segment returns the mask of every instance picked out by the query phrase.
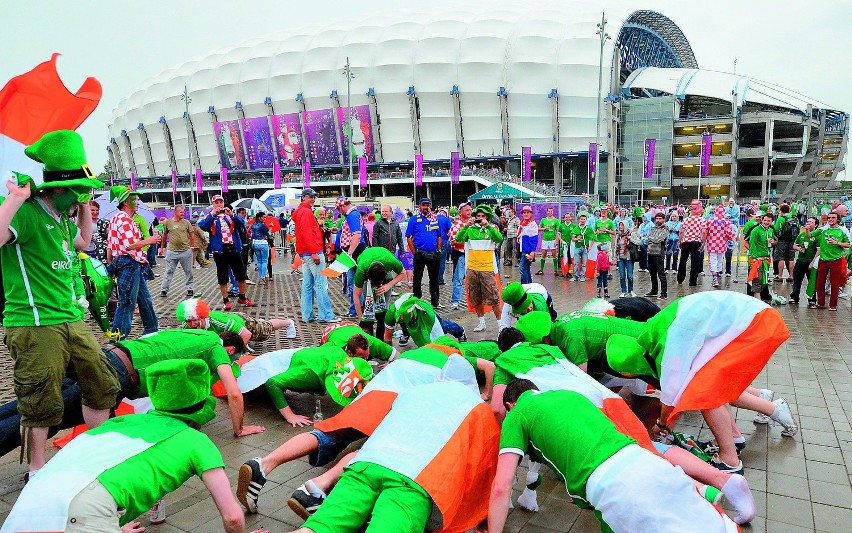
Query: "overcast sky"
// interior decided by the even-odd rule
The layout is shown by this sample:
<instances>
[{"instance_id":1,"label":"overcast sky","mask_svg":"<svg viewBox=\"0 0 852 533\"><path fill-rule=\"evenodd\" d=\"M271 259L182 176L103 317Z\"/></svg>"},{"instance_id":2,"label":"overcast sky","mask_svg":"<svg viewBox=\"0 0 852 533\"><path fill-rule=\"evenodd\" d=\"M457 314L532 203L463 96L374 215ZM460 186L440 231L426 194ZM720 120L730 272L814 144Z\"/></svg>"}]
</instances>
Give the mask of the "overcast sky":
<instances>
[{"instance_id":1,"label":"overcast sky","mask_svg":"<svg viewBox=\"0 0 852 533\"><path fill-rule=\"evenodd\" d=\"M269 24L269 32L286 33L288 26L317 23L349 17L357 18L395 10L451 9L455 6L482 6L485 10L517 4L517 0L398 0L294 2L263 0L148 0L141 2L94 0L61 1L31 0L3 9L4 44L0 49L0 84L50 58L55 51L63 54L57 63L61 77L73 92L88 75L101 81L105 93L99 107L79 130L85 139L89 163L98 173L107 159L108 129L114 107L146 79L183 62L255 36L262 25ZM655 9L672 19L683 31L691 45L701 68L732 72L737 57L737 72L792 89L848 112L852 111L852 69L848 69L848 58L852 57L852 41L849 37L852 2L831 0L794 1L718 0L712 2L607 0L583 3L591 9L616 8L623 13L641 9Z\"/></svg>"}]
</instances>

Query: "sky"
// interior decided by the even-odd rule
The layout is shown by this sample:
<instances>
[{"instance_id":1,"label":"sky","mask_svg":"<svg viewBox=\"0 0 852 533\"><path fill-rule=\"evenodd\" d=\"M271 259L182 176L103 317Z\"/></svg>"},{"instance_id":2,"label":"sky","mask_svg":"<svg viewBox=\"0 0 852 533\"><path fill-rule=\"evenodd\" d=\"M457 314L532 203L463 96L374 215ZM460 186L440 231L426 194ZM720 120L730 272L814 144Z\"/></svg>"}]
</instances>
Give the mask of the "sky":
<instances>
[{"instance_id":1,"label":"sky","mask_svg":"<svg viewBox=\"0 0 852 533\"><path fill-rule=\"evenodd\" d=\"M515 4L518 0L392 0L301 2L262 0L148 0L144 3L97 0L28 0L3 10L4 47L0 47L0 84L50 58L51 54L59 51L58 70L66 85L74 93L86 77L93 76L101 82L104 92L100 106L78 130L84 138L90 166L99 173L107 159L108 129L114 108L140 84L161 72L221 48L240 43L260 33L286 32L288 25L315 24L327 20L339 24L341 19L362 17L389 11L451 9L455 6L481 7L486 10ZM845 62L852 56L852 40L847 36L852 15L852 2L829 0L773 0L718 0L702 3L673 0L638 1L632 0L579 2L592 9L614 9L622 13L651 8L671 18L682 30L692 46L700 68L733 72L736 58L736 72L792 89L842 110L852 113L852 71ZM257 31L268 23L269 32ZM540 4L530 1L531 9Z\"/></svg>"}]
</instances>

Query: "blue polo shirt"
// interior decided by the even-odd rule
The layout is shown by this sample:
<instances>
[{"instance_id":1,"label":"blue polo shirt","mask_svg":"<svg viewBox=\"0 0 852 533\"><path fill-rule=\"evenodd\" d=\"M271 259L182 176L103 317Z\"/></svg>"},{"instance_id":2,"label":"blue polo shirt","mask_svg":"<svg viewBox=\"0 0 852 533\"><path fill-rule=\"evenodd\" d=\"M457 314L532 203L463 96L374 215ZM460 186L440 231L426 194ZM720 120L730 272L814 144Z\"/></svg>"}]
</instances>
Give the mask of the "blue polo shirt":
<instances>
[{"instance_id":1,"label":"blue polo shirt","mask_svg":"<svg viewBox=\"0 0 852 533\"><path fill-rule=\"evenodd\" d=\"M449 243L449 232L453 224L452 219L442 214L437 215L440 234L444 243ZM849 211L852 213L852 210Z\"/></svg>"},{"instance_id":2,"label":"blue polo shirt","mask_svg":"<svg viewBox=\"0 0 852 533\"><path fill-rule=\"evenodd\" d=\"M408 223L406 231L406 237L413 237L413 241L415 250L430 251L438 251L438 238L440 234L440 225L437 219L431 220L419 213L412 216Z\"/></svg>"}]
</instances>

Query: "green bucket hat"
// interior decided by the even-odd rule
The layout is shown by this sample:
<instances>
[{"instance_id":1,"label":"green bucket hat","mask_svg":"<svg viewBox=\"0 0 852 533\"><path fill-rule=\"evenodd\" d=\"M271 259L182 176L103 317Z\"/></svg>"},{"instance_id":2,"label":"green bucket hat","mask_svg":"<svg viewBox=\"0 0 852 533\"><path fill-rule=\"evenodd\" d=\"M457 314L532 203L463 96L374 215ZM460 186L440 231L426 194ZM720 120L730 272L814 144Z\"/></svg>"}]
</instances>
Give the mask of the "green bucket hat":
<instances>
[{"instance_id":1,"label":"green bucket hat","mask_svg":"<svg viewBox=\"0 0 852 533\"><path fill-rule=\"evenodd\" d=\"M145 369L145 373L148 391L156 412L174 418L203 425L215 418L215 399L211 394L211 377L207 365L197 358L186 360L167 360L155 363Z\"/></svg>"},{"instance_id":2,"label":"green bucket hat","mask_svg":"<svg viewBox=\"0 0 852 533\"><path fill-rule=\"evenodd\" d=\"M480 204L474 209L474 213L481 211L482 212L490 219L493 215L493 211L492 207L486 204Z\"/></svg>"},{"instance_id":3,"label":"green bucket hat","mask_svg":"<svg viewBox=\"0 0 852 533\"><path fill-rule=\"evenodd\" d=\"M373 377L372 368L368 361L360 358L345 357L341 360L334 361L332 368L326 373L325 384L326 391L337 404L345 406L352 402L363 390L366 385Z\"/></svg>"},{"instance_id":4,"label":"green bucket hat","mask_svg":"<svg viewBox=\"0 0 852 533\"><path fill-rule=\"evenodd\" d=\"M450 216L454 217L458 215L459 211L456 207L451 207L449 210L449 212Z\"/></svg>"},{"instance_id":5,"label":"green bucket hat","mask_svg":"<svg viewBox=\"0 0 852 533\"><path fill-rule=\"evenodd\" d=\"M606 354L608 363L611 368L617 372L625 376L653 376L656 372L650 365L645 356L646 351L634 338L626 335L618 334L611 335L606 344Z\"/></svg>"},{"instance_id":6,"label":"green bucket hat","mask_svg":"<svg viewBox=\"0 0 852 533\"><path fill-rule=\"evenodd\" d=\"M519 314L526 311L532 303L532 298L523 287L521 283L517 282L512 282L506 286L502 294L502 298L505 303L511 306L514 314Z\"/></svg>"},{"instance_id":7,"label":"green bucket hat","mask_svg":"<svg viewBox=\"0 0 852 533\"><path fill-rule=\"evenodd\" d=\"M516 328L523 333L526 341L531 344L537 344L541 343L544 337L549 336L551 329L552 321L549 313L541 311L533 311L524 315L517 321Z\"/></svg>"},{"instance_id":8,"label":"green bucket hat","mask_svg":"<svg viewBox=\"0 0 852 533\"><path fill-rule=\"evenodd\" d=\"M103 187L104 183L98 180L86 161L82 138L77 132L70 130L59 130L47 133L30 146L26 148L24 152L30 159L44 164L43 175L44 182L37 186L33 183L36 190L61 187L73 187L90 190ZM28 180L32 181L30 177L18 174L20 186Z\"/></svg>"},{"instance_id":9,"label":"green bucket hat","mask_svg":"<svg viewBox=\"0 0 852 533\"><path fill-rule=\"evenodd\" d=\"M117 201L118 204L120 204L128 199L132 195L139 195L141 194L127 186L119 185L110 187L110 202Z\"/></svg>"}]
</instances>

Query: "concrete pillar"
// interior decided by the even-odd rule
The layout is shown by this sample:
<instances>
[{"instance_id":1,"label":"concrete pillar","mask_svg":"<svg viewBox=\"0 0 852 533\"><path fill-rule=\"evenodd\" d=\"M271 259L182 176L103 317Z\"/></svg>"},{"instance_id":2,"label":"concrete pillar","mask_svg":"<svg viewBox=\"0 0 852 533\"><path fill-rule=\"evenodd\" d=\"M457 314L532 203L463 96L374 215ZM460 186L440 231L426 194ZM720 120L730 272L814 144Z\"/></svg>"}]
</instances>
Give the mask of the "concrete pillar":
<instances>
[{"instance_id":1,"label":"concrete pillar","mask_svg":"<svg viewBox=\"0 0 852 533\"><path fill-rule=\"evenodd\" d=\"M125 178L125 171L121 154L121 150L115 138L111 138L111 144L116 163L115 171L116 173L116 178Z\"/></svg>"},{"instance_id":2,"label":"concrete pillar","mask_svg":"<svg viewBox=\"0 0 852 533\"><path fill-rule=\"evenodd\" d=\"M422 154L422 147L419 129L419 109L418 111L419 104L415 89L412 85L407 92L409 99L409 108L413 139L414 149L414 154Z\"/></svg>"},{"instance_id":3,"label":"concrete pillar","mask_svg":"<svg viewBox=\"0 0 852 533\"><path fill-rule=\"evenodd\" d=\"M509 122L508 105L508 93L504 87L501 87L497 94L499 98L500 109L501 127L502 151L502 155L507 156L511 154L510 150L509 127L508 120Z\"/></svg>"},{"instance_id":4,"label":"concrete pillar","mask_svg":"<svg viewBox=\"0 0 852 533\"><path fill-rule=\"evenodd\" d=\"M167 152L169 159L170 165L170 169L177 172L177 166L173 143L170 133L170 129L164 116L161 116L159 121L162 127L164 136L166 143Z\"/></svg>"},{"instance_id":5,"label":"concrete pillar","mask_svg":"<svg viewBox=\"0 0 852 533\"><path fill-rule=\"evenodd\" d=\"M142 142L143 149L146 159L146 164L148 171L148 176L155 176L155 171L151 151L149 140L144 125L140 122L137 127L139 129Z\"/></svg>"},{"instance_id":6,"label":"concrete pillar","mask_svg":"<svg viewBox=\"0 0 852 533\"><path fill-rule=\"evenodd\" d=\"M121 130L121 136L123 140L128 157L129 170L136 176L139 176L136 166L129 137L126 130Z\"/></svg>"},{"instance_id":7,"label":"concrete pillar","mask_svg":"<svg viewBox=\"0 0 852 533\"><path fill-rule=\"evenodd\" d=\"M375 160L383 162L382 142L380 118L377 106L377 100L374 89L370 88L367 93L369 104L373 136L375 155Z\"/></svg>"},{"instance_id":8,"label":"concrete pillar","mask_svg":"<svg viewBox=\"0 0 852 533\"><path fill-rule=\"evenodd\" d=\"M463 126L463 120L460 105L460 92L457 86L454 85L450 93L453 100L453 107L455 131L456 141L457 145L456 149L460 154L460 158L465 158Z\"/></svg>"}]
</instances>

